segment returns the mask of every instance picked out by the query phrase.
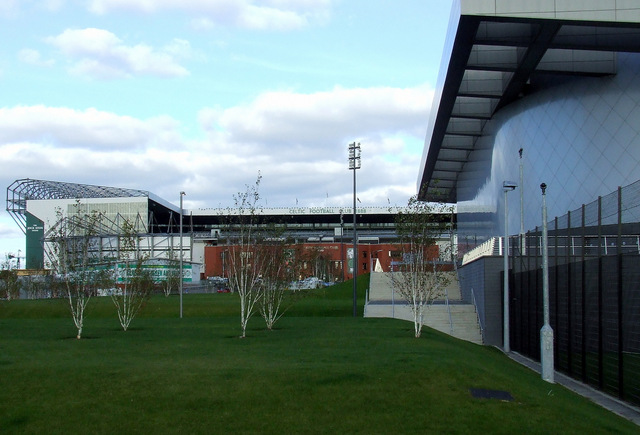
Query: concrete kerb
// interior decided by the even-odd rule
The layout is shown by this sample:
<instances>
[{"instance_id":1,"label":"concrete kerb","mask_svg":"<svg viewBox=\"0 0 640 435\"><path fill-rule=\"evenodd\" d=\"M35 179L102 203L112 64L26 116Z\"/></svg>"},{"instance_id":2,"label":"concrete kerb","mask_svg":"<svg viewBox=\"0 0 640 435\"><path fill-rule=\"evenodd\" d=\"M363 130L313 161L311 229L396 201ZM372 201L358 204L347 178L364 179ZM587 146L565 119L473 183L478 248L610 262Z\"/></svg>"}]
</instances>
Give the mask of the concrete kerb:
<instances>
[{"instance_id":1,"label":"concrete kerb","mask_svg":"<svg viewBox=\"0 0 640 435\"><path fill-rule=\"evenodd\" d=\"M588 399L606 409L640 426L640 408L636 407L606 394L576 380L556 371L555 370L554 375L555 382L563 386ZM525 366L539 374L541 373L541 366L539 362L530 359L516 352L510 352L505 354L513 360Z\"/></svg>"}]
</instances>

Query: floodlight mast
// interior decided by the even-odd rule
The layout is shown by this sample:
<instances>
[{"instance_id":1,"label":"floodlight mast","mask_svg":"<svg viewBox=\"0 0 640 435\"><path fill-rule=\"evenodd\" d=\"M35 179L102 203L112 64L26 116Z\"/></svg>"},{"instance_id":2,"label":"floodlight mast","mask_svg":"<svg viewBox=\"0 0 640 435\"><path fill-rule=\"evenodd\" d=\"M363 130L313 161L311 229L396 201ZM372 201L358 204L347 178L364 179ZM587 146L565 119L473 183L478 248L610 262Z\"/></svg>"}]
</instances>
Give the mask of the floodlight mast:
<instances>
[{"instance_id":1,"label":"floodlight mast","mask_svg":"<svg viewBox=\"0 0 640 435\"><path fill-rule=\"evenodd\" d=\"M356 213L356 170L361 168L361 164L360 143L354 142L348 145L349 153L349 169L353 171L353 258L352 262L353 268L353 317L357 317L357 266L358 262L357 247Z\"/></svg>"}]
</instances>

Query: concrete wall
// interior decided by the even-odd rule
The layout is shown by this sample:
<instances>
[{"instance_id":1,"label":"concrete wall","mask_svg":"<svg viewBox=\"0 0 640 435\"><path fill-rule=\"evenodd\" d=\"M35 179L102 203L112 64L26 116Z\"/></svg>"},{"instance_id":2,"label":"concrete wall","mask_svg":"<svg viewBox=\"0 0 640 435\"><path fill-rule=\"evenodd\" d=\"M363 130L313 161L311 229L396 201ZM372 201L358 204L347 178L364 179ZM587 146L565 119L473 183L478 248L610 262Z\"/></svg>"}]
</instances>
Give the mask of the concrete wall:
<instances>
[{"instance_id":1,"label":"concrete wall","mask_svg":"<svg viewBox=\"0 0 640 435\"><path fill-rule=\"evenodd\" d=\"M470 303L473 301L472 294L472 289L475 296L479 317L482 324L484 345L503 346L503 338L502 283L503 257L483 257L459 269L461 295L463 300Z\"/></svg>"}]
</instances>

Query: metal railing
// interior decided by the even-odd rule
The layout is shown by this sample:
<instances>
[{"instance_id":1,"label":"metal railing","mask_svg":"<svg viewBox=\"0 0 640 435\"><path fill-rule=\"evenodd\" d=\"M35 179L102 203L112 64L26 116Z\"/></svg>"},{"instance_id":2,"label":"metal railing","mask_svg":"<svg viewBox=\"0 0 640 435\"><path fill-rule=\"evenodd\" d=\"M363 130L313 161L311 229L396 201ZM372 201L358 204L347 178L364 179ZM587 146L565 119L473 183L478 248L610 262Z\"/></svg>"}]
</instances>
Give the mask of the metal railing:
<instances>
[{"instance_id":1,"label":"metal railing","mask_svg":"<svg viewBox=\"0 0 640 435\"><path fill-rule=\"evenodd\" d=\"M475 308L476 313L479 327L480 327L481 336L484 337L484 330L483 326L478 307L473 287L471 287L471 291L472 301Z\"/></svg>"},{"instance_id":2,"label":"metal railing","mask_svg":"<svg viewBox=\"0 0 640 435\"><path fill-rule=\"evenodd\" d=\"M637 288L640 277L639 261L640 251L640 180L557 218L548 222L549 234L547 246L549 261L550 323L554 331L555 368L571 377L636 406L640 404L640 367L636 358L640 353L640 299ZM543 290L540 268L542 251L540 229L526 233L526 249L516 254L517 244L511 243L513 259L513 279L510 286L511 338L511 349L533 359L539 359L541 351L539 333L542 323L540 311Z\"/></svg>"},{"instance_id":3,"label":"metal railing","mask_svg":"<svg viewBox=\"0 0 640 435\"><path fill-rule=\"evenodd\" d=\"M451 311L449 303L448 289L445 288L445 302L448 313L450 325L450 334L453 335L454 328L453 327L453 323Z\"/></svg>"},{"instance_id":4,"label":"metal railing","mask_svg":"<svg viewBox=\"0 0 640 435\"><path fill-rule=\"evenodd\" d=\"M481 257L494 255L495 245L497 238L494 237L486 241L463 255L462 265L469 263Z\"/></svg>"},{"instance_id":5,"label":"metal railing","mask_svg":"<svg viewBox=\"0 0 640 435\"><path fill-rule=\"evenodd\" d=\"M589 257L615 255L619 253L630 254L640 254L640 235L632 234L627 234L620 236L614 234L600 235L558 235L550 234L548 247L550 256L566 256L577 257L583 255ZM542 236L530 233L523 236L522 246L520 246L520 236L509 236L509 255L516 255L517 250L522 248L522 255L541 255L542 249ZM479 258L487 256L502 256L505 245L502 237L495 237L485 242L464 255L462 264L465 265ZM497 240L498 244L498 253L494 249ZM525 254L525 248L532 251ZM552 227L552 234L555 228Z\"/></svg>"}]
</instances>

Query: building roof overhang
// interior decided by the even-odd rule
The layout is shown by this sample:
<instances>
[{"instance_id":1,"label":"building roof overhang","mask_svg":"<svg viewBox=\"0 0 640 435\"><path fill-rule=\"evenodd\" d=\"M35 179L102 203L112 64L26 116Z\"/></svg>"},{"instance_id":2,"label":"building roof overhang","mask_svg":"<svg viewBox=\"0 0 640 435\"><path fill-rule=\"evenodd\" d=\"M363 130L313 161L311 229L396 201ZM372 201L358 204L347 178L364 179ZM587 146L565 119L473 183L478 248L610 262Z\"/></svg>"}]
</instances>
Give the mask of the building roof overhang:
<instances>
[{"instance_id":1,"label":"building roof overhang","mask_svg":"<svg viewBox=\"0 0 640 435\"><path fill-rule=\"evenodd\" d=\"M612 0L597 2L596 10L586 11L576 9L582 2L568 2L545 1L535 2L513 1L508 2L457 0L453 6L449 28L430 116L418 181L418 195L421 200L452 202L458 201L457 183L479 138L484 135L485 126L500 109L526 95L532 79L540 75L606 76L616 73L616 52L640 52L640 6L616 7L616 2Z\"/></svg>"},{"instance_id":2,"label":"building roof overhang","mask_svg":"<svg viewBox=\"0 0 640 435\"><path fill-rule=\"evenodd\" d=\"M16 179L11 185L7 187L6 210L19 225L24 232L26 229L26 219L25 214L27 210L27 200L64 199L108 198L139 197L150 198L150 193L145 191L133 189L53 181L45 180L29 179Z\"/></svg>"}]
</instances>

